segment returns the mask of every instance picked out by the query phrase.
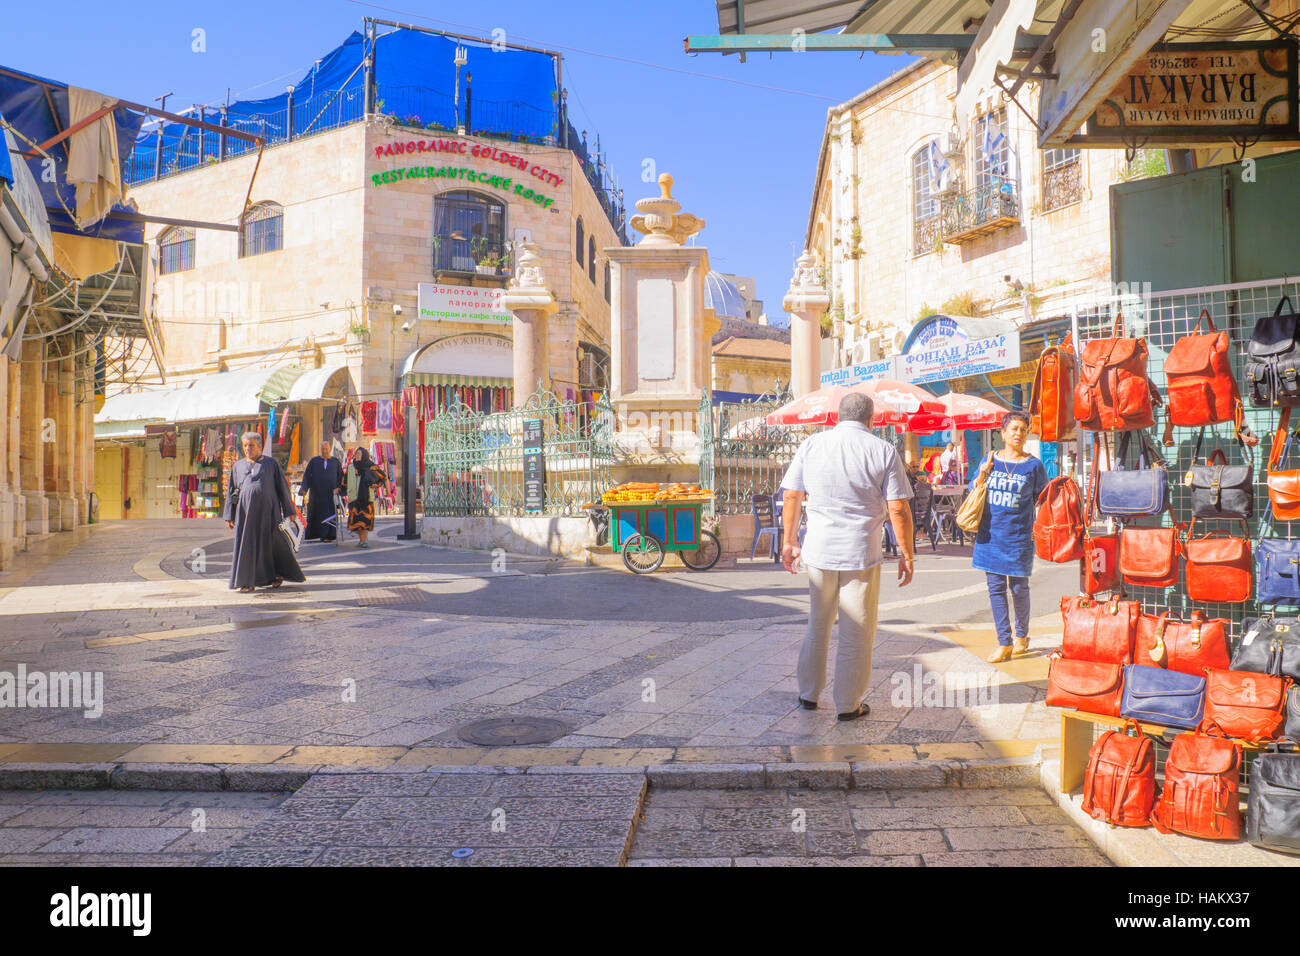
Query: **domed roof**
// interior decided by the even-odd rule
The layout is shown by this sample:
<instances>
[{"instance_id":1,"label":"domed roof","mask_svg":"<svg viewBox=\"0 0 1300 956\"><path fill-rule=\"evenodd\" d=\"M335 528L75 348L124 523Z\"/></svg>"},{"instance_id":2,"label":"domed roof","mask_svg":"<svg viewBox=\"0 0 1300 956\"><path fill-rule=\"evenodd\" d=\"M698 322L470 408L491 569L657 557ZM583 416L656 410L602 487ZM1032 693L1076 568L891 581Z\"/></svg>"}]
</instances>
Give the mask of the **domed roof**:
<instances>
[{"instance_id":1,"label":"domed roof","mask_svg":"<svg viewBox=\"0 0 1300 956\"><path fill-rule=\"evenodd\" d=\"M735 286L716 271L710 271L706 278L705 288L706 306L713 309L717 316L746 319L747 315L744 300Z\"/></svg>"}]
</instances>

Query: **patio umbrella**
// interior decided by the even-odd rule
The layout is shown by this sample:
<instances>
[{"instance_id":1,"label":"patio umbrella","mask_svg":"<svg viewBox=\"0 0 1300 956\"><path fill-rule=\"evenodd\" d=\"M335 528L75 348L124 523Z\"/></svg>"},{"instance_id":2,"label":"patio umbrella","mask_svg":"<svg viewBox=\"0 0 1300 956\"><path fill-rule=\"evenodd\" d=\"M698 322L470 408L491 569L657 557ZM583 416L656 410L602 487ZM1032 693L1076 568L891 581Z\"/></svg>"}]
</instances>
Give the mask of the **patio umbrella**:
<instances>
[{"instance_id":1,"label":"patio umbrella","mask_svg":"<svg viewBox=\"0 0 1300 956\"><path fill-rule=\"evenodd\" d=\"M1002 419L1009 409L979 396L950 392L939 400L943 406L943 413L957 430L976 430L1001 428Z\"/></svg>"},{"instance_id":2,"label":"patio umbrella","mask_svg":"<svg viewBox=\"0 0 1300 956\"><path fill-rule=\"evenodd\" d=\"M784 430L790 426L768 424L764 416L760 415L743 420L732 425L727 429L724 437L732 439L745 439L764 440L784 437Z\"/></svg>"},{"instance_id":3,"label":"patio umbrella","mask_svg":"<svg viewBox=\"0 0 1300 956\"><path fill-rule=\"evenodd\" d=\"M838 421L838 408L843 399L850 394L856 393L870 396L875 404L874 427L905 424L911 415L928 409L936 410L940 407L935 397L916 386L887 379L879 379L848 386L831 385L815 390L797 398L768 415L766 420L769 425L835 425Z\"/></svg>"}]
</instances>

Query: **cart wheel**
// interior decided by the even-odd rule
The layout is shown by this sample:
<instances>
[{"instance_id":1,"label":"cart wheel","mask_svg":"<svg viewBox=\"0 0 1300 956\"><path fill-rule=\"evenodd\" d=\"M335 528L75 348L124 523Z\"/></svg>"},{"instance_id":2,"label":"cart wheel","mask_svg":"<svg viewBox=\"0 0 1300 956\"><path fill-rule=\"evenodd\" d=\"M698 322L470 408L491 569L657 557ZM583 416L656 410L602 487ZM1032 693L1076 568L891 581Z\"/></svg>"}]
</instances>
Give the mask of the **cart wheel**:
<instances>
[{"instance_id":1,"label":"cart wheel","mask_svg":"<svg viewBox=\"0 0 1300 956\"><path fill-rule=\"evenodd\" d=\"M651 534L635 533L624 540L622 553L624 564L630 571L640 574L652 573L662 565L665 550L659 540Z\"/></svg>"},{"instance_id":2,"label":"cart wheel","mask_svg":"<svg viewBox=\"0 0 1300 956\"><path fill-rule=\"evenodd\" d=\"M711 569L718 561L721 555L721 549L719 539L713 533L702 529L700 545L697 549L678 552L681 561L688 568L694 571L703 571Z\"/></svg>"}]
</instances>

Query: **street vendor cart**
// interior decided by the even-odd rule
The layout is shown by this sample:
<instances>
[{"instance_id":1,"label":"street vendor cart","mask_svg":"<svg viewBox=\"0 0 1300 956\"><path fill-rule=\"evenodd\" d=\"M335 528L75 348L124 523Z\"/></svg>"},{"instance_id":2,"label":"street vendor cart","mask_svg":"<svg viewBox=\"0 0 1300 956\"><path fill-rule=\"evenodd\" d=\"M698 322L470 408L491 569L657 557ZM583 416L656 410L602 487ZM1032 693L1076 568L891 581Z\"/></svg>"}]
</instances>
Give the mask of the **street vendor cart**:
<instances>
[{"instance_id":1,"label":"street vendor cart","mask_svg":"<svg viewBox=\"0 0 1300 956\"><path fill-rule=\"evenodd\" d=\"M601 502L591 504L591 510L607 512L609 542L614 553L621 554L625 566L635 574L654 573L662 564L666 552L675 552L686 567L695 571L705 571L715 566L721 555L721 545L716 535L702 527L702 508L713 500L711 492L697 490L656 490L648 485L639 489L625 490L623 486L605 494Z\"/></svg>"}]
</instances>

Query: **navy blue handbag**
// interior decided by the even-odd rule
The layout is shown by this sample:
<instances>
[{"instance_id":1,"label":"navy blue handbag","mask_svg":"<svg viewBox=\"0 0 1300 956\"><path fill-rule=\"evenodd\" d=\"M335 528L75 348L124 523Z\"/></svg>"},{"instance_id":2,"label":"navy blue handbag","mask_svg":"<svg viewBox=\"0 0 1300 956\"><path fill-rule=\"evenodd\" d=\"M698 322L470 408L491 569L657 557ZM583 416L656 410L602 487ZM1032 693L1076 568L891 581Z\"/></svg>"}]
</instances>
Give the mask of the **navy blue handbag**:
<instances>
[{"instance_id":1,"label":"navy blue handbag","mask_svg":"<svg viewBox=\"0 0 1300 956\"><path fill-rule=\"evenodd\" d=\"M1124 668L1124 684L1121 701L1121 716L1170 727L1193 730L1199 726L1204 715L1206 678L1157 667L1141 665L1129 665Z\"/></svg>"},{"instance_id":2,"label":"navy blue handbag","mask_svg":"<svg viewBox=\"0 0 1300 956\"><path fill-rule=\"evenodd\" d=\"M1159 455L1149 452L1150 438L1143 430L1139 435L1141 468L1127 471L1124 467L1131 432L1125 432L1120 440L1114 465L1110 470L1101 473L1098 480L1097 511L1104 516L1122 518L1158 515L1168 509L1169 493L1167 473L1163 461L1153 464Z\"/></svg>"},{"instance_id":3,"label":"navy blue handbag","mask_svg":"<svg viewBox=\"0 0 1300 956\"><path fill-rule=\"evenodd\" d=\"M1300 607L1300 540L1289 540L1264 537L1271 517L1272 507L1270 502L1261 524L1260 537L1255 549L1257 600L1258 605L1280 605Z\"/></svg>"}]
</instances>

